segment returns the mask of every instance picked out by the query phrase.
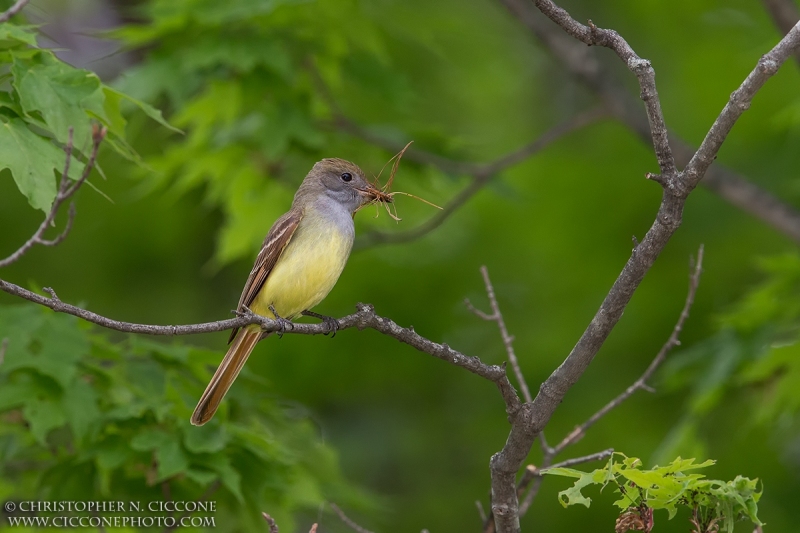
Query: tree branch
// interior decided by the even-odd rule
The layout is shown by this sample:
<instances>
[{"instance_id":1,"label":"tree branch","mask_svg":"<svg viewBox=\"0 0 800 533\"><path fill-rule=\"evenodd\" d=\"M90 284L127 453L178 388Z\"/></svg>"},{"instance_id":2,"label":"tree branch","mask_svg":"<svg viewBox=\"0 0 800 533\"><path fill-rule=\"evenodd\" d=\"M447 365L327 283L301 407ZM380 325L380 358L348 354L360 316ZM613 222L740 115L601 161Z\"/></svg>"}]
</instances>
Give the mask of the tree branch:
<instances>
[{"instance_id":1,"label":"tree branch","mask_svg":"<svg viewBox=\"0 0 800 533\"><path fill-rule=\"evenodd\" d=\"M5 23L22 10L29 1L30 0L17 0L17 2L4 12L0 16L0 23Z\"/></svg>"},{"instance_id":2,"label":"tree branch","mask_svg":"<svg viewBox=\"0 0 800 533\"><path fill-rule=\"evenodd\" d=\"M545 469L572 464L569 460L553 465L552 462L557 455L563 452L565 448L579 441L585 434L588 429L604 416L617 407L640 389L651 390L647 382L662 363L672 348L680 344L679 337L694 301L700 278L704 253L702 244L698 251L697 259L690 270L690 279L688 293L682 310L670 336L641 376L630 386L570 433L556 446L545 450L541 469L537 469L531 465L527 467L526 472L532 468L538 473ZM542 479L538 478L533 481L530 491L526 495L519 507L519 515L524 517L538 493ZM518 487L518 495L525 489ZM532 481L528 480L526 485Z\"/></svg>"},{"instance_id":3,"label":"tree branch","mask_svg":"<svg viewBox=\"0 0 800 533\"><path fill-rule=\"evenodd\" d=\"M601 106L583 112L550 129L536 139L521 147L490 162L479 163L455 160L414 147L405 152L404 157L420 164L433 166L444 172L452 174L466 174L472 176L470 183L448 202L443 209L417 227L405 231L388 233L379 231L371 231L357 238L355 248L359 249L380 244L393 244L413 241L426 235L440 226L499 173L528 159L562 137L610 115L608 111ZM341 109L317 69L309 61L309 71L318 91L333 113L333 127L395 154L407 145L387 139L352 121Z\"/></svg>"},{"instance_id":4,"label":"tree branch","mask_svg":"<svg viewBox=\"0 0 800 533\"><path fill-rule=\"evenodd\" d=\"M585 434L586 430L593 425L612 410L617 407L639 390L651 390L647 382L663 362L672 348L680 345L679 337L694 301L702 269L704 250L702 245L698 251L697 259L690 274L689 290L682 310L670 336L642 375L624 391L591 416L586 422L578 426L557 445L553 448L553 455L560 453L565 448L581 439Z\"/></svg>"},{"instance_id":5,"label":"tree branch","mask_svg":"<svg viewBox=\"0 0 800 533\"><path fill-rule=\"evenodd\" d=\"M485 284L487 295L489 299L492 310L492 314L487 314L474 307L468 299L465 302L466 306L475 314L484 320L496 322L511 365L518 382L521 391L526 402L531 402L532 398L527 384L518 362L513 346L514 337L510 335L506 327L503 316L500 310L493 286L490 279L487 266L481 266L480 270Z\"/></svg>"},{"instance_id":6,"label":"tree branch","mask_svg":"<svg viewBox=\"0 0 800 533\"><path fill-rule=\"evenodd\" d=\"M652 142L649 124L637 100L627 89L600 61L595 49L585 46L568 36L560 29L539 15L529 0L500 0L503 5L525 26L576 79L601 99L613 115L646 142ZM800 213L796 209L721 165L717 164L708 170L701 184L733 205L765 222L794 241L800 244ZM696 151L675 135L670 133L669 138L678 166L685 166Z\"/></svg>"},{"instance_id":7,"label":"tree branch","mask_svg":"<svg viewBox=\"0 0 800 533\"><path fill-rule=\"evenodd\" d=\"M347 516L336 503L329 502L329 504L332 509L338 516L344 524L357 533L372 533L371 531L361 526Z\"/></svg>"},{"instance_id":8,"label":"tree branch","mask_svg":"<svg viewBox=\"0 0 800 533\"><path fill-rule=\"evenodd\" d=\"M785 36L792 28L800 19L800 10L796 4L791 0L761 0L765 8L769 13L773 20L776 26ZM794 57L800 67L800 52L795 52Z\"/></svg>"},{"instance_id":9,"label":"tree branch","mask_svg":"<svg viewBox=\"0 0 800 533\"><path fill-rule=\"evenodd\" d=\"M630 46L616 31L599 28L590 21L587 27L574 19L563 9L550 0L535 0L535 5L544 14L570 35L589 46L602 46L612 49L618 56L637 77L641 91L640 97L644 102L649 124L649 129L658 162L663 176L672 176L676 174L676 165L669 142L667 131L655 84L655 72L649 61L638 56Z\"/></svg>"},{"instance_id":10,"label":"tree branch","mask_svg":"<svg viewBox=\"0 0 800 533\"><path fill-rule=\"evenodd\" d=\"M353 328L362 329L372 329L413 347L418 350L465 369L495 383L500 391L509 413L516 411L521 403L502 366L486 365L476 357L468 356L444 344L434 342L416 333L413 328L403 328L391 320L377 315L371 305L358 303L357 312L339 319L339 330ZM0 279L0 290L62 313L68 314L109 329L130 333L165 336L187 335L222 331L254 324L259 324L264 332L275 332L281 329L280 323L247 310L235 318L198 324L184 325L158 325L131 323L115 320L61 301L53 289L44 288L52 296L48 298ZM316 335L329 333L329 326L324 323L314 324L294 323L284 332L290 334Z\"/></svg>"},{"instance_id":11,"label":"tree branch","mask_svg":"<svg viewBox=\"0 0 800 533\"><path fill-rule=\"evenodd\" d=\"M800 42L800 22L798 22L772 50L760 58L755 69L748 76L738 89L731 94L729 101L711 127L705 138L684 171L687 177L688 184L698 183L715 158L722 144L736 122L745 110L749 109L752 99L768 79L774 75L785 61L798 50Z\"/></svg>"},{"instance_id":12,"label":"tree branch","mask_svg":"<svg viewBox=\"0 0 800 533\"><path fill-rule=\"evenodd\" d=\"M277 524L275 520L266 512L262 512L262 516L268 524L269 529L269 533L279 533L279 529Z\"/></svg>"},{"instance_id":13,"label":"tree branch","mask_svg":"<svg viewBox=\"0 0 800 533\"><path fill-rule=\"evenodd\" d=\"M32 237L28 240L14 252L4 259L0 259L0 269L17 261L31 248L37 244L45 246L55 246L65 239L72 227L76 213L74 202L70 205L67 222L63 231L53 239L45 239L44 234L49 227L54 225L55 218L62 204L76 193L88 178L95 164L99 148L107 132L106 128L94 125L92 133L93 147L89 158L79 179L73 182L68 178L73 150L73 129L69 128L69 135L65 150L66 157L63 171L56 196L49 212Z\"/></svg>"},{"instance_id":14,"label":"tree branch","mask_svg":"<svg viewBox=\"0 0 800 533\"><path fill-rule=\"evenodd\" d=\"M492 509L498 533L516 533L520 531L519 514L515 477L533 443L569 390L583 374L618 321L636 289L682 221L683 208L688 195L700 181L732 126L764 83L800 45L800 24L758 62L757 66L731 98L712 127L706 139L684 172L673 172L666 153L659 121L656 102L645 102L650 120L653 140L662 170L659 182L663 189L662 201L655 220L641 243L637 244L631 256L589 325L567 358L542 385L533 401L522 405L510 418L511 428L506 444L491 460ZM630 54L626 43L613 32L583 26L571 19L567 13L549 1L537 0L536 5L568 32L583 40L613 48L638 76L644 93L647 89L651 67Z\"/></svg>"},{"instance_id":15,"label":"tree branch","mask_svg":"<svg viewBox=\"0 0 800 533\"><path fill-rule=\"evenodd\" d=\"M529 158L560 138L608 115L607 111L601 108L596 108L581 113L546 132L542 136L522 147L491 162L485 163L474 163L454 161L434 154L415 149L410 150L407 157L413 161L434 166L445 172L473 175L472 180L438 212L425 222L412 229L393 233L372 231L357 239L356 247L361 248L381 244L393 244L412 241L421 238L439 227L499 173ZM401 149L401 146L390 141L380 140L371 133L361 130L367 136L359 134L357 130L350 130L351 133L377 145L390 150Z\"/></svg>"}]
</instances>

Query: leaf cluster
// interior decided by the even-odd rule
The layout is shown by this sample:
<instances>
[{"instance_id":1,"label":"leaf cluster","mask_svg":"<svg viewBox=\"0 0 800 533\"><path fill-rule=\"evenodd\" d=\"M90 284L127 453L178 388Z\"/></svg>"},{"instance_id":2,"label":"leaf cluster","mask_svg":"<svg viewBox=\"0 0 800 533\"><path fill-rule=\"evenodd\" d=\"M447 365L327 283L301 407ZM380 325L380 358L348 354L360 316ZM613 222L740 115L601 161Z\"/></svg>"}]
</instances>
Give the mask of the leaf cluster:
<instances>
[{"instance_id":1,"label":"leaf cluster","mask_svg":"<svg viewBox=\"0 0 800 533\"><path fill-rule=\"evenodd\" d=\"M164 126L169 127L159 111L148 104L106 85L93 72L72 67L57 58L53 51L37 47L36 26L0 23L0 170L9 168L19 190L35 209L48 211L56 193L55 172L63 170L65 163L64 146L71 141L74 146L69 176L77 180L84 167L78 156L86 157L92 146L91 140L92 122L99 122L107 128L106 144L129 160L138 161L138 156L126 139L125 132L127 122L122 113L124 104L133 105Z\"/></svg>"},{"instance_id":2,"label":"leaf cluster","mask_svg":"<svg viewBox=\"0 0 800 533\"><path fill-rule=\"evenodd\" d=\"M102 500L106 499L163 501L166 494L174 500L199 500L204 497L217 502L217 524L233 530L260 525L262 510L269 509L286 524L292 524L292 513L316 506L332 497L349 499L355 496L342 482L333 452L321 444L312 425L257 392L264 383L247 375L215 420L200 428L189 425L190 412L207 378L209 363L215 364L220 354L179 345L165 345L139 338L115 340L81 326L71 317L58 315L29 306L0 306L0 337L9 339L0 377L0 499Z\"/></svg>"},{"instance_id":3,"label":"leaf cluster","mask_svg":"<svg viewBox=\"0 0 800 533\"><path fill-rule=\"evenodd\" d=\"M739 475L732 481L711 480L694 470L706 468L714 464L711 459L697 464L694 459L676 459L662 467L657 466L644 470L642 460L616 452L605 467L589 472L568 468L554 468L543 470L545 474L576 478L575 485L558 493L559 500L564 507L578 504L589 507L591 500L581 492L590 485L600 485L602 489L611 483L621 497L613 503L624 513L632 509L667 510L669 520L676 515L679 507L686 507L705 517L706 524L712 521L722 523L723 529L729 533L733 531L734 523L737 519L746 518L756 525L762 525L757 516L757 503L762 493L758 488L758 482Z\"/></svg>"},{"instance_id":4,"label":"leaf cluster","mask_svg":"<svg viewBox=\"0 0 800 533\"><path fill-rule=\"evenodd\" d=\"M332 106L324 94L328 90L353 95L378 92L384 108L405 97L401 75L393 70L379 25L366 14L364 4L355 0L308 2L294 0L213 2L205 0L156 0L143 4L140 15L145 23L129 25L112 33L129 48L146 50L143 61L129 70L118 85L146 101L156 102L170 114L171 121L188 133L186 139L162 146L145 160L161 177L151 187L165 187L177 195L200 187L208 205L221 209L224 217L215 259L220 265L249 255L261 241L265 230L290 202L290 195L316 160L335 155ZM363 158L363 154L342 154L352 160Z\"/></svg>"}]
</instances>

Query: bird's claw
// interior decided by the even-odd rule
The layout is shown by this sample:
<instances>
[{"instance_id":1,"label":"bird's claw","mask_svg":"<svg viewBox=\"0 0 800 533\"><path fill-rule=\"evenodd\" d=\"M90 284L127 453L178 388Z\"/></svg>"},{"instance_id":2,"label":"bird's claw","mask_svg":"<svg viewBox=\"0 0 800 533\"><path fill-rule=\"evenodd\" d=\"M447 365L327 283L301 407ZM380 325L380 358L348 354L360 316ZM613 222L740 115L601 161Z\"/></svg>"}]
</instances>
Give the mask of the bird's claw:
<instances>
[{"instance_id":1,"label":"bird's claw","mask_svg":"<svg viewBox=\"0 0 800 533\"><path fill-rule=\"evenodd\" d=\"M275 310L274 306L270 305L269 308L273 314L275 318L273 319L279 324L279 328L276 332L279 338L282 338L283 334L289 329L293 329L293 323L289 320L280 316Z\"/></svg>"},{"instance_id":2,"label":"bird's claw","mask_svg":"<svg viewBox=\"0 0 800 533\"><path fill-rule=\"evenodd\" d=\"M303 316L308 316L320 319L327 326L328 331L323 334L327 335L331 334L331 338L335 337L337 332L341 326L338 320L332 317L315 313L307 310L302 312Z\"/></svg>"}]
</instances>

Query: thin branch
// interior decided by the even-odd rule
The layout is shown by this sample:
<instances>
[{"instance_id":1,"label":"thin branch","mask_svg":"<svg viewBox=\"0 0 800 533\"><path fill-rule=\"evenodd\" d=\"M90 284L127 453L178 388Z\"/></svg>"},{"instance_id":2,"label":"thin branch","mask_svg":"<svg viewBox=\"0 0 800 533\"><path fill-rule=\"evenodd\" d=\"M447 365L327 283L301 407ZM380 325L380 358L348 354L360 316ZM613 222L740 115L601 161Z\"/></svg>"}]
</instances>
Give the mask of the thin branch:
<instances>
[{"instance_id":1,"label":"thin branch","mask_svg":"<svg viewBox=\"0 0 800 533\"><path fill-rule=\"evenodd\" d=\"M357 238L356 249L381 244L393 244L412 241L424 236L441 226L451 215L461 207L499 173L528 159L562 137L610 115L608 111L601 106L578 114L547 131L538 138L523 146L490 162L480 163L454 160L413 146L403 155L407 159L421 164L433 166L444 172L452 174L464 174L472 176L471 182L447 203L444 208L425 222L407 231L389 233L377 231L370 232ZM395 153L407 146L405 142L397 142L378 135L350 119L339 106L326 83L310 60L308 66L313 83L333 114L333 126L340 130L390 152Z\"/></svg>"},{"instance_id":2,"label":"thin branch","mask_svg":"<svg viewBox=\"0 0 800 533\"><path fill-rule=\"evenodd\" d=\"M696 262L690 274L689 290L682 310L670 336L642 375L624 391L591 416L587 421L577 427L558 444L554 448L554 455L559 453L582 438L587 430L603 417L622 403L639 390L650 390L647 382L663 362L670 351L680 344L679 337L694 301L701 273L704 253L704 247L700 245Z\"/></svg>"},{"instance_id":3,"label":"thin branch","mask_svg":"<svg viewBox=\"0 0 800 533\"><path fill-rule=\"evenodd\" d=\"M800 10L796 4L791 0L761 0L765 8L769 13L776 27L780 30L782 34L787 34L800 19ZM795 52L794 57L800 67L800 52Z\"/></svg>"},{"instance_id":4,"label":"thin branch","mask_svg":"<svg viewBox=\"0 0 800 533\"><path fill-rule=\"evenodd\" d=\"M476 357L467 356L445 344L434 342L416 333L413 328L403 328L391 320L377 315L371 305L358 303L357 312L339 319L339 330L353 328L362 329L373 329L428 354L460 367L495 383L500 391L509 414L517 410L521 403L502 366L486 365ZM61 301L50 287L43 289L51 294L50 299L16 285L0 279L0 290L62 313L72 315L109 329L130 333L166 336L187 335L223 331L255 324L259 324L264 332L273 332L281 330L280 322L255 314L247 309L235 318L213 322L185 325L161 325L141 324L118 321ZM288 334L316 335L329 333L329 326L324 323L314 324L294 323L292 328L284 332Z\"/></svg>"},{"instance_id":5,"label":"thin branch","mask_svg":"<svg viewBox=\"0 0 800 533\"><path fill-rule=\"evenodd\" d=\"M800 45L800 24L758 62L757 66L734 94L715 122L705 140L685 171L678 173L672 171L661 137L659 118L653 111L658 109L657 102L645 102L658 158L663 170L659 182L663 189L662 201L655 220L641 243L636 245L631 256L589 325L569 355L542 385L533 401L524 404L509 418L511 429L505 445L490 461L493 512L497 533L516 533L520 532L518 503L515 478L533 443L569 390L581 377L621 317L624 310L644 277L681 223L684 205L688 195L700 181L730 129L763 84ZM549 1L537 0L536 5L570 33L595 44L612 47L624 60L628 54L628 66L637 73L644 93L650 76L651 66L628 53L627 44L615 33L584 26L571 19L567 13Z\"/></svg>"},{"instance_id":6,"label":"thin branch","mask_svg":"<svg viewBox=\"0 0 800 533\"><path fill-rule=\"evenodd\" d=\"M509 334L496 297L489 275L487 266L481 266L480 270L484 281L487 294L492 310L492 315L479 310L472 305L469 300L465 300L465 303L472 312L484 320L496 322L511 365L518 382L520 388L525 402L531 402L532 398L527 384L518 362L513 346L514 337Z\"/></svg>"},{"instance_id":7,"label":"thin branch","mask_svg":"<svg viewBox=\"0 0 800 533\"><path fill-rule=\"evenodd\" d=\"M581 24L571 17L568 12L549 0L535 0L536 7L571 36L589 46L600 46L612 49L636 76L639 82L641 92L640 97L644 101L653 144L662 175L669 177L675 176L677 172L656 88L655 72L649 61L639 57L625 40L616 31L599 28L590 21L588 26Z\"/></svg>"},{"instance_id":8,"label":"thin branch","mask_svg":"<svg viewBox=\"0 0 800 533\"><path fill-rule=\"evenodd\" d=\"M613 447L600 452L570 459L552 465L547 469L560 468L565 468L589 462L607 459L613 455L614 451ZM537 471L536 475L540 476L547 470L544 468Z\"/></svg>"},{"instance_id":9,"label":"thin branch","mask_svg":"<svg viewBox=\"0 0 800 533\"><path fill-rule=\"evenodd\" d=\"M711 127L705 138L685 169L687 185L693 186L698 183L715 158L722 144L738 119L749 107L754 96L766 82L770 78L774 75L785 61L800 48L800 22L798 22L772 50L760 58L755 68L731 95L729 101Z\"/></svg>"},{"instance_id":10,"label":"thin branch","mask_svg":"<svg viewBox=\"0 0 800 533\"><path fill-rule=\"evenodd\" d=\"M70 126L68 141L65 147L65 162L58 190L50 210L34 234L14 252L4 259L0 259L0 268L5 267L19 260L29 249L38 244L45 246L55 246L64 240L72 228L76 212L74 203L70 205L67 222L63 231L53 239L45 239L44 234L49 227L53 225L56 216L62 204L76 193L88 178L95 165L99 148L107 132L106 128L94 125L92 133L93 146L89 158L79 179L74 182L68 178L73 150L73 130Z\"/></svg>"},{"instance_id":11,"label":"thin branch","mask_svg":"<svg viewBox=\"0 0 800 533\"><path fill-rule=\"evenodd\" d=\"M1 366L4 362L5 355L8 347L9 338L4 338L0 344L0 364Z\"/></svg>"},{"instance_id":12,"label":"thin branch","mask_svg":"<svg viewBox=\"0 0 800 533\"><path fill-rule=\"evenodd\" d=\"M480 500L476 500L475 503L480 519L482 523L485 523L487 519L487 516L482 503Z\"/></svg>"},{"instance_id":13,"label":"thin branch","mask_svg":"<svg viewBox=\"0 0 800 533\"><path fill-rule=\"evenodd\" d=\"M652 142L649 123L636 97L600 62L596 49L586 46L570 37L539 14L530 0L499 0L537 38L542 42L561 65L581 83L598 96L613 115L644 141ZM796 242L800 244L800 212L790 205L719 164L714 164L702 179L701 184L733 205L771 226ZM684 167L694 154L695 148L671 133L669 138L677 163Z\"/></svg>"},{"instance_id":14,"label":"thin branch","mask_svg":"<svg viewBox=\"0 0 800 533\"><path fill-rule=\"evenodd\" d=\"M357 533L372 533L371 531L361 526L351 519L334 503L330 502L330 506L333 510L339 517L341 521Z\"/></svg>"},{"instance_id":15,"label":"thin branch","mask_svg":"<svg viewBox=\"0 0 800 533\"><path fill-rule=\"evenodd\" d=\"M273 518L267 513L262 511L262 515L268 525L270 533L279 533L279 529L277 524Z\"/></svg>"},{"instance_id":16,"label":"thin branch","mask_svg":"<svg viewBox=\"0 0 800 533\"><path fill-rule=\"evenodd\" d=\"M22 10L29 1L30 0L17 0L17 2L4 12L0 16L0 23L5 23Z\"/></svg>"},{"instance_id":17,"label":"thin branch","mask_svg":"<svg viewBox=\"0 0 800 533\"><path fill-rule=\"evenodd\" d=\"M533 468L538 472L545 469L568 465L572 459L554 465L552 460L569 446L579 441L585 434L588 429L609 412L618 406L640 389L652 391L646 383L662 363L672 348L680 344L679 337L694 301L700 278L705 248L701 245L698 251L697 259L690 270L688 293L684 305L677 321L668 339L656 355L642 375L628 388L594 414L585 422L571 432L556 446L545 450L541 469L536 469L530 464L526 470ZM537 478L531 485L531 489L526 495L519 507L519 515L524 516L530 507L537 494L541 480ZM522 490L518 487L518 497ZM530 483L529 479L526 484Z\"/></svg>"},{"instance_id":18,"label":"thin branch","mask_svg":"<svg viewBox=\"0 0 800 533\"><path fill-rule=\"evenodd\" d=\"M408 159L434 166L445 172L472 175L471 181L445 205L443 209L421 224L409 230L392 233L373 231L357 239L357 249L378 244L392 244L413 241L426 235L439 227L499 173L533 156L560 138L589 124L608 116L608 112L601 108L594 108L577 115L547 131L543 135L522 147L491 162L485 163L470 163L456 161L416 149L411 149L407 154ZM401 145L383 140L378 140L376 136L359 134L359 130L350 130L351 133L377 145L392 150Z\"/></svg>"}]
</instances>

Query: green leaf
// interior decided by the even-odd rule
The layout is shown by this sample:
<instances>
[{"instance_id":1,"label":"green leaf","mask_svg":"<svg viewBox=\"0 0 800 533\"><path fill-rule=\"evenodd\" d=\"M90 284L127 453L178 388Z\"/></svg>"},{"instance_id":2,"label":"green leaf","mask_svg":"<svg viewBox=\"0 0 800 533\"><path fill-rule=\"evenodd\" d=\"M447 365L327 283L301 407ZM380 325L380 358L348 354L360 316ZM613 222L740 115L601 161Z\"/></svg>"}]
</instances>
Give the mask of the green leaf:
<instances>
[{"instance_id":1,"label":"green leaf","mask_svg":"<svg viewBox=\"0 0 800 533\"><path fill-rule=\"evenodd\" d=\"M47 434L53 429L62 426L66 421L60 402L51 398L43 399L35 398L27 400L23 412L23 416L30 425L31 433L39 444L45 445Z\"/></svg>"},{"instance_id":2,"label":"green leaf","mask_svg":"<svg viewBox=\"0 0 800 533\"><path fill-rule=\"evenodd\" d=\"M79 150L91 146L91 125L92 117L99 117L105 121L104 96L101 82L96 75L88 71L74 68L59 60L50 51L41 51L31 58L22 58L15 56L11 71L14 76L13 84L19 94L22 107L27 115L41 114L44 121L59 142L64 143L68 141L70 127L74 128L74 144Z\"/></svg>"},{"instance_id":3,"label":"green leaf","mask_svg":"<svg viewBox=\"0 0 800 533\"><path fill-rule=\"evenodd\" d=\"M0 170L9 168L20 192L27 197L31 207L48 212L56 194L56 182L53 170L63 171L65 160L64 152L47 140L33 133L22 119L16 118L9 119L0 115ZM70 167L70 177L77 179L83 169L83 164L74 158Z\"/></svg>"},{"instance_id":4,"label":"green leaf","mask_svg":"<svg viewBox=\"0 0 800 533\"><path fill-rule=\"evenodd\" d=\"M33 25L19 25L8 22L0 23L0 49L6 49L18 45L36 46L36 36L33 31L38 27Z\"/></svg>"},{"instance_id":5,"label":"green leaf","mask_svg":"<svg viewBox=\"0 0 800 533\"><path fill-rule=\"evenodd\" d=\"M583 495L581 491L584 488L595 483L592 473L583 473L571 488L558 492L558 497L561 504L565 507L572 505L579 504L590 508L591 499ZM550 471L544 471L548 473Z\"/></svg>"},{"instance_id":6,"label":"green leaf","mask_svg":"<svg viewBox=\"0 0 800 533\"><path fill-rule=\"evenodd\" d=\"M185 454L181 448L179 440L174 435L170 440L157 448L156 453L156 458L158 465L158 481L162 481L186 470L189 466L189 462Z\"/></svg>"},{"instance_id":7,"label":"green leaf","mask_svg":"<svg viewBox=\"0 0 800 533\"><path fill-rule=\"evenodd\" d=\"M188 425L184 431L184 443L188 451L195 453L212 453L220 451L224 449L229 439L222 425L212 423L198 427Z\"/></svg>"},{"instance_id":8,"label":"green leaf","mask_svg":"<svg viewBox=\"0 0 800 533\"><path fill-rule=\"evenodd\" d=\"M87 435L89 428L95 423L101 420L101 414L98 407L98 399L97 394L93 388L85 381L78 377L71 385L67 387L64 393L62 404L65 413L69 424L73 431L78 442L82 442Z\"/></svg>"},{"instance_id":9,"label":"green leaf","mask_svg":"<svg viewBox=\"0 0 800 533\"><path fill-rule=\"evenodd\" d=\"M178 436L156 428L147 428L132 439L130 444L133 449L139 451L154 451L157 463L158 481L166 479L187 469L189 465L188 459L181 448Z\"/></svg>"},{"instance_id":10,"label":"green leaf","mask_svg":"<svg viewBox=\"0 0 800 533\"><path fill-rule=\"evenodd\" d=\"M149 117L170 130L179 133L183 134L183 131L171 125L163 116L162 112L149 104L130 96L110 87L104 86L103 89L106 94L114 97L117 101L126 100L128 101L140 109Z\"/></svg>"}]
</instances>

